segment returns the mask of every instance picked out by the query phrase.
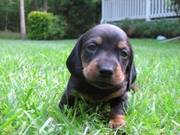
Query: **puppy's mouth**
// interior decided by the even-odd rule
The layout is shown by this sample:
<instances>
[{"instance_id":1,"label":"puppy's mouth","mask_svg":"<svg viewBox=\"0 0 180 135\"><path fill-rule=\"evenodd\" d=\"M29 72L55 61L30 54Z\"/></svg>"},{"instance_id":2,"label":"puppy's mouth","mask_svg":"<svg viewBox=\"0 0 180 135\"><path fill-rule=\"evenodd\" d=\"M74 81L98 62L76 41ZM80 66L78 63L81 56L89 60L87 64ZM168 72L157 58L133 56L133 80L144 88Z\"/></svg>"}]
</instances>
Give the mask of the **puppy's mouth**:
<instances>
[{"instance_id":1,"label":"puppy's mouth","mask_svg":"<svg viewBox=\"0 0 180 135\"><path fill-rule=\"evenodd\" d=\"M89 82L90 84L98 88L103 89L110 89L114 88L114 85L112 83L100 80L96 81L98 80Z\"/></svg>"}]
</instances>

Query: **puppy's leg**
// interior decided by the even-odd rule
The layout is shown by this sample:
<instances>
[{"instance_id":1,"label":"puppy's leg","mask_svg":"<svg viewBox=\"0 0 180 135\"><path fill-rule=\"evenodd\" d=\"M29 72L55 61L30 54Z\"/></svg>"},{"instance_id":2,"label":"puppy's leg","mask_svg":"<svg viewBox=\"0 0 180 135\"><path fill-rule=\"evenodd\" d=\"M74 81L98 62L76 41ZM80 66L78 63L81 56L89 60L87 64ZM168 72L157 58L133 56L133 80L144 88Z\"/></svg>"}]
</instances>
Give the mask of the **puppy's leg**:
<instances>
[{"instance_id":1,"label":"puppy's leg","mask_svg":"<svg viewBox=\"0 0 180 135\"><path fill-rule=\"evenodd\" d=\"M70 107L73 106L75 101L75 98L72 92L74 88L74 82L71 76L70 79L69 79L67 87L63 94L59 103L60 110L61 109L63 109L66 104L69 108Z\"/></svg>"},{"instance_id":2,"label":"puppy's leg","mask_svg":"<svg viewBox=\"0 0 180 135\"><path fill-rule=\"evenodd\" d=\"M59 104L60 109L63 109L66 104L69 108L70 107L73 106L75 101L75 97L69 93L69 89L66 89L64 92L63 96L62 96L60 101Z\"/></svg>"},{"instance_id":3,"label":"puppy's leg","mask_svg":"<svg viewBox=\"0 0 180 135\"><path fill-rule=\"evenodd\" d=\"M125 111L127 107L127 102L128 96L127 98L127 94L126 92L123 96L113 99L110 102L111 107L110 118L109 127L114 129L125 125Z\"/></svg>"}]
</instances>

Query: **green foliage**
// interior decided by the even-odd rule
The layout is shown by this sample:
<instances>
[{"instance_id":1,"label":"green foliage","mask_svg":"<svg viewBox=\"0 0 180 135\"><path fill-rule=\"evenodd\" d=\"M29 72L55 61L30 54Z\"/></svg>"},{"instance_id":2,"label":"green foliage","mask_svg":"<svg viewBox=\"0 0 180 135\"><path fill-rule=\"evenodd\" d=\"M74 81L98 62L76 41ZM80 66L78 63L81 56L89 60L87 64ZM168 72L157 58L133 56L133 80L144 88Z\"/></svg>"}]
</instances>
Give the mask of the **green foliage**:
<instances>
[{"instance_id":1,"label":"green foliage","mask_svg":"<svg viewBox=\"0 0 180 135\"><path fill-rule=\"evenodd\" d=\"M65 38L69 38L77 37L81 34L94 25L100 22L101 8L100 4L101 0L47 0L47 4L48 10L46 11L53 13L59 19L55 19L61 27L62 23L68 26L66 28ZM19 1L15 0L1 0L0 5L0 30L3 31L8 31L19 32ZM25 13L26 21L28 14L32 11L43 11L44 9L44 1L42 0L24 0L25 6ZM58 27L55 27L54 30L50 30L54 35L47 38L54 39L61 38L58 33L60 33L60 36L63 30L59 30L55 29ZM43 39L48 34L44 34ZM56 26L56 24L54 25L51 26ZM65 22L63 21L61 20L65 20ZM63 18L65 19L60 19ZM58 32L55 31L57 30Z\"/></svg>"},{"instance_id":2,"label":"green foliage","mask_svg":"<svg viewBox=\"0 0 180 135\"><path fill-rule=\"evenodd\" d=\"M180 0L171 0L171 3L174 7L175 5L175 10L178 16L179 14L180 16Z\"/></svg>"},{"instance_id":3,"label":"green foliage","mask_svg":"<svg viewBox=\"0 0 180 135\"><path fill-rule=\"evenodd\" d=\"M65 20L63 16L54 16L52 20L52 23L50 23L49 30L49 35L48 39L61 39L63 38L65 34L67 29L67 25Z\"/></svg>"},{"instance_id":4,"label":"green foliage","mask_svg":"<svg viewBox=\"0 0 180 135\"><path fill-rule=\"evenodd\" d=\"M63 18L59 18L50 13L37 11L34 11L29 13L27 21L28 27L28 37L31 39L53 39L62 38L64 36L65 32L65 26L66 24Z\"/></svg>"},{"instance_id":5,"label":"green foliage","mask_svg":"<svg viewBox=\"0 0 180 135\"><path fill-rule=\"evenodd\" d=\"M57 15L61 15L65 17L67 24L67 30L66 37L69 38L77 37L84 32L94 25L100 22L100 16L101 12L100 7L100 0L61 0L57 0L55 1L51 1L53 2L49 3L49 10ZM56 6L57 5L59 6Z\"/></svg>"},{"instance_id":6,"label":"green foliage","mask_svg":"<svg viewBox=\"0 0 180 135\"><path fill-rule=\"evenodd\" d=\"M180 63L180 50L179 41L174 42L162 43L155 40L147 40L143 39L137 40L133 39L131 42L133 46L135 54L135 62L138 73L137 81L139 89L135 94L129 93L129 104L126 118L126 127L117 131L112 130L108 128L109 112L108 108L100 106L95 107L92 105L81 102L71 109L65 109L65 111L60 111L58 107L58 103L66 85L70 75L65 65L66 60L75 43L75 40L47 41L37 41L5 40L0 40L0 95L0 135L37 135L80 135L84 134L93 135L121 135L120 131L123 130L123 134L132 135L179 135L180 113Z\"/></svg>"},{"instance_id":7,"label":"green foliage","mask_svg":"<svg viewBox=\"0 0 180 135\"><path fill-rule=\"evenodd\" d=\"M19 1L17 3L17 0L0 0L0 30L3 31L10 31L17 32L19 28Z\"/></svg>"},{"instance_id":8,"label":"green foliage","mask_svg":"<svg viewBox=\"0 0 180 135\"><path fill-rule=\"evenodd\" d=\"M163 35L169 38L172 37L174 37L180 35L180 29L179 20L156 20L152 21L134 20L130 20L126 19L126 20L119 22L118 22L114 24L117 25L123 29L128 35L129 37L144 38L154 38L158 35Z\"/></svg>"}]
</instances>

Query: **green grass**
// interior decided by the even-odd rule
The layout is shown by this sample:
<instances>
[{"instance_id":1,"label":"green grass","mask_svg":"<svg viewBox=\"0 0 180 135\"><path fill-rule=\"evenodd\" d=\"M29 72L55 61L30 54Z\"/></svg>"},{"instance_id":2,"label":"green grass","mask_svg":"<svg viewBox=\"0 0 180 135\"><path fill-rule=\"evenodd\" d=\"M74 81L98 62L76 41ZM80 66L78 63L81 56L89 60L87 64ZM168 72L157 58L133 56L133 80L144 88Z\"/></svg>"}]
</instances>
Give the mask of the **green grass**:
<instances>
[{"instance_id":1,"label":"green grass","mask_svg":"<svg viewBox=\"0 0 180 135\"><path fill-rule=\"evenodd\" d=\"M88 106L84 103L77 103L75 107L61 112L58 107L58 103L70 75L65 65L66 59L72 48L76 40L49 41L32 41L10 40L0 40L0 134L4 135L15 134L43 134L64 134L69 135L86 134L90 135L95 134L106 135L116 134L124 132L128 134L141 135L176 135L180 134L180 41L165 43L161 43L155 40L143 39L139 40L135 39L131 41L133 45L135 53L135 61L138 72L137 82L139 86L138 92L134 94L130 93L129 106L126 118L127 124L125 128L120 130L114 131L108 128L108 111L106 111L102 105L95 108Z\"/></svg>"}]
</instances>

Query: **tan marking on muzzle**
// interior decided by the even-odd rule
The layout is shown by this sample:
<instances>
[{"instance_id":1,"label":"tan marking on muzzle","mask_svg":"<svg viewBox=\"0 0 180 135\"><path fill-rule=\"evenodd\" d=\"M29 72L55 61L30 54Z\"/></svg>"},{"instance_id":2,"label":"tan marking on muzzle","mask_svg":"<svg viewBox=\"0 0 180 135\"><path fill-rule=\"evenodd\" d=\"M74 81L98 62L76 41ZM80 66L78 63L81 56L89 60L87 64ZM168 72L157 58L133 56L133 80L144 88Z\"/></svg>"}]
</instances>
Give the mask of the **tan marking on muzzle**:
<instances>
[{"instance_id":1,"label":"tan marking on muzzle","mask_svg":"<svg viewBox=\"0 0 180 135\"><path fill-rule=\"evenodd\" d=\"M97 63L96 59L92 60L89 64L84 64L83 73L85 77L89 80L93 80L97 75L98 74Z\"/></svg>"},{"instance_id":2,"label":"tan marking on muzzle","mask_svg":"<svg viewBox=\"0 0 180 135\"><path fill-rule=\"evenodd\" d=\"M118 66L116 68L115 73L114 73L112 82L115 84L118 84L124 81L125 77L125 75L122 70L121 66L118 64Z\"/></svg>"}]
</instances>

